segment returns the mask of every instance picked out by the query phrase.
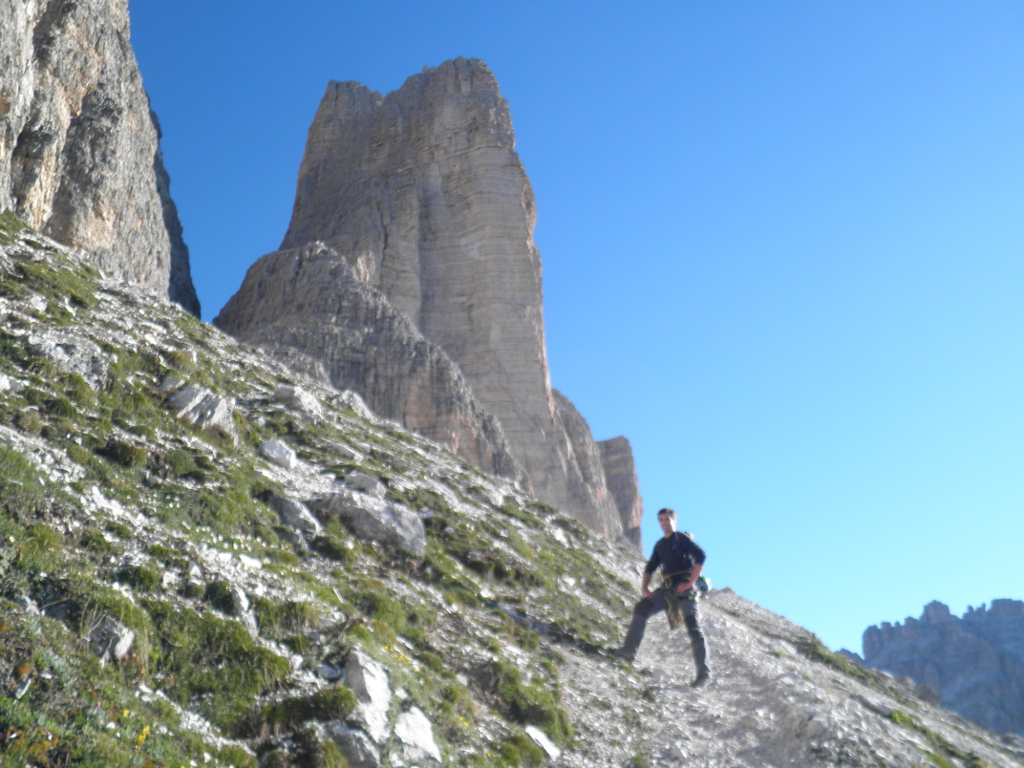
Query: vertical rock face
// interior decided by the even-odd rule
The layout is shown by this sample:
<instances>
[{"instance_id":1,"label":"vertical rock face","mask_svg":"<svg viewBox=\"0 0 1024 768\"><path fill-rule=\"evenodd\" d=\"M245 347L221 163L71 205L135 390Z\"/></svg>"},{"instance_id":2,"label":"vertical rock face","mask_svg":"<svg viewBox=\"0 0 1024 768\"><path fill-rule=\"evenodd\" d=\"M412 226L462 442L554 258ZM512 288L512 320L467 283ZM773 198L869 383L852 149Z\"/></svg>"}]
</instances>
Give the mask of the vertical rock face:
<instances>
[{"instance_id":1,"label":"vertical rock face","mask_svg":"<svg viewBox=\"0 0 1024 768\"><path fill-rule=\"evenodd\" d=\"M607 487L614 500L619 513L624 538L639 551L642 551L642 544L640 526L642 518L643 506L635 464L630 443L627 438L621 436L597 442Z\"/></svg>"},{"instance_id":2,"label":"vertical rock face","mask_svg":"<svg viewBox=\"0 0 1024 768\"><path fill-rule=\"evenodd\" d=\"M524 481L523 471L512 456L500 425L477 401L458 368L438 345L430 343L374 288L358 280L352 267L337 253L321 243L315 243L266 255L250 268L242 285L213 323L245 342L261 346L281 358L280 350L294 350L322 363L335 387L358 391L371 409L449 447L472 464L498 475Z\"/></svg>"},{"instance_id":3,"label":"vertical rock face","mask_svg":"<svg viewBox=\"0 0 1024 768\"><path fill-rule=\"evenodd\" d=\"M159 291L198 316L199 304L190 277L188 256L159 147L159 128L145 92L129 40L127 0L0 0L0 165L0 210L11 209L23 221L65 244L87 250L102 270Z\"/></svg>"},{"instance_id":4,"label":"vertical rock face","mask_svg":"<svg viewBox=\"0 0 1024 768\"><path fill-rule=\"evenodd\" d=\"M615 539L622 533L619 514L604 482L598 450L583 419L550 386L543 325L540 256L532 238L535 216L533 190L516 153L509 109L490 70L481 61L457 59L409 78L401 89L384 97L357 83L330 83L311 126L300 170L292 219L281 247L284 253L318 240L344 260L359 280L376 289L426 340L442 350L457 367L478 403L499 422L513 456L524 469L536 495ZM296 311L276 298L253 292L254 300L265 303L258 317L241 318L241 303L230 303L215 322L244 338L255 338L257 327ZM383 413L401 414L405 425L420 430L405 414L434 407L424 404L407 407L411 393L381 388L378 397L359 387L367 401L389 402ZM286 342L315 357L334 355L326 338L314 342L298 331ZM348 322L340 315L334 326L340 328ZM429 387L419 391L429 400Z\"/></svg>"},{"instance_id":5,"label":"vertical rock face","mask_svg":"<svg viewBox=\"0 0 1024 768\"><path fill-rule=\"evenodd\" d=\"M867 665L910 677L920 684L929 686L940 694L943 706L995 732L1024 734L1024 601L994 600L989 608L969 609L961 618L953 616L945 604L934 602L926 606L919 621L908 617L903 625L885 623L867 628L863 636L864 659Z\"/></svg>"}]
</instances>

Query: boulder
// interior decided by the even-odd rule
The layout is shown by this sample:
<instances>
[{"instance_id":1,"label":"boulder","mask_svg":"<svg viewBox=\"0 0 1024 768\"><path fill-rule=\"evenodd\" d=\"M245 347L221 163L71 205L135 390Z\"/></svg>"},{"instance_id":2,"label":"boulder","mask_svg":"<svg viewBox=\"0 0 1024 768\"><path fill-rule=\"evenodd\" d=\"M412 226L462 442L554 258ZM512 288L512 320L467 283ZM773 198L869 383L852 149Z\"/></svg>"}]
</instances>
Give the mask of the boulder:
<instances>
[{"instance_id":1,"label":"boulder","mask_svg":"<svg viewBox=\"0 0 1024 768\"><path fill-rule=\"evenodd\" d=\"M368 421L375 421L376 417L364 400L358 393L347 389L340 393L336 399L339 404L352 410L360 417Z\"/></svg>"},{"instance_id":2,"label":"boulder","mask_svg":"<svg viewBox=\"0 0 1024 768\"><path fill-rule=\"evenodd\" d=\"M378 498L384 498L386 494L386 487L380 480L365 473L356 471L358 472L352 472L345 476L344 481L346 484L368 495Z\"/></svg>"},{"instance_id":3,"label":"boulder","mask_svg":"<svg viewBox=\"0 0 1024 768\"><path fill-rule=\"evenodd\" d=\"M98 657L102 663L123 659L129 652L134 642L134 632L121 623L110 617L104 615L87 635L91 651Z\"/></svg>"},{"instance_id":4,"label":"boulder","mask_svg":"<svg viewBox=\"0 0 1024 768\"><path fill-rule=\"evenodd\" d=\"M366 733L358 728L351 728L340 721L335 721L328 726L328 733L338 745L349 764L353 768L381 768L382 764L380 749Z\"/></svg>"},{"instance_id":5,"label":"boulder","mask_svg":"<svg viewBox=\"0 0 1024 768\"><path fill-rule=\"evenodd\" d=\"M272 497L269 504L272 509L278 514L284 524L297 531L310 536L318 536L323 532L320 524L312 514L306 505L299 501L285 497Z\"/></svg>"},{"instance_id":6,"label":"boulder","mask_svg":"<svg viewBox=\"0 0 1024 768\"><path fill-rule=\"evenodd\" d=\"M250 607L250 603L244 590L236 584L233 584L230 589L232 608L233 615L237 617L252 638L255 639L259 634L257 622L255 616Z\"/></svg>"},{"instance_id":7,"label":"boulder","mask_svg":"<svg viewBox=\"0 0 1024 768\"><path fill-rule=\"evenodd\" d=\"M275 438L266 441L261 444L258 449L258 453L269 462L278 466L286 470L291 470L296 466L298 459L296 452L284 441L280 439Z\"/></svg>"},{"instance_id":8,"label":"boulder","mask_svg":"<svg viewBox=\"0 0 1024 768\"><path fill-rule=\"evenodd\" d=\"M529 725L524 728L527 735L543 750L549 761L557 761L561 755L561 750L552 743L545 733L535 726Z\"/></svg>"},{"instance_id":9,"label":"boulder","mask_svg":"<svg viewBox=\"0 0 1024 768\"><path fill-rule=\"evenodd\" d=\"M326 450L334 454L347 461L359 462L363 456L357 451L349 446L339 442L331 441L325 444Z\"/></svg>"},{"instance_id":10,"label":"boulder","mask_svg":"<svg viewBox=\"0 0 1024 768\"><path fill-rule=\"evenodd\" d=\"M419 516L402 505L346 488L340 488L337 492L312 498L308 504L320 517L337 517L350 527L357 536L386 544L409 553L416 557L421 557L425 554L426 540L425 529Z\"/></svg>"},{"instance_id":11,"label":"boulder","mask_svg":"<svg viewBox=\"0 0 1024 768\"><path fill-rule=\"evenodd\" d=\"M323 408L319 400L307 390L297 386L287 385L281 385L275 391L274 398L287 408L298 413L303 418L314 423L321 423L324 418Z\"/></svg>"},{"instance_id":12,"label":"boulder","mask_svg":"<svg viewBox=\"0 0 1024 768\"><path fill-rule=\"evenodd\" d=\"M105 386L108 368L106 360L99 346L90 340L76 335L49 330L38 333L33 333L24 338L31 352L46 359L61 371L81 376L94 390L100 390Z\"/></svg>"},{"instance_id":13,"label":"boulder","mask_svg":"<svg viewBox=\"0 0 1024 768\"><path fill-rule=\"evenodd\" d=\"M189 384L170 397L170 403L176 410L177 417L199 428L219 434L237 445L238 437L233 418L235 406L234 398L217 395L207 388L194 384Z\"/></svg>"},{"instance_id":14,"label":"boulder","mask_svg":"<svg viewBox=\"0 0 1024 768\"><path fill-rule=\"evenodd\" d=\"M347 720L349 726L360 728L378 745L383 745L386 741L388 733L388 712L391 701L391 693L387 673L383 667L370 656L359 650L355 650L350 653L345 666L345 683L355 695L359 703Z\"/></svg>"},{"instance_id":15,"label":"boulder","mask_svg":"<svg viewBox=\"0 0 1024 768\"><path fill-rule=\"evenodd\" d=\"M395 743L390 755L393 766L419 766L423 768L430 766L440 766L442 760L440 752L434 740L431 723L419 708L414 707L408 711L400 714L396 720L394 731Z\"/></svg>"}]
</instances>

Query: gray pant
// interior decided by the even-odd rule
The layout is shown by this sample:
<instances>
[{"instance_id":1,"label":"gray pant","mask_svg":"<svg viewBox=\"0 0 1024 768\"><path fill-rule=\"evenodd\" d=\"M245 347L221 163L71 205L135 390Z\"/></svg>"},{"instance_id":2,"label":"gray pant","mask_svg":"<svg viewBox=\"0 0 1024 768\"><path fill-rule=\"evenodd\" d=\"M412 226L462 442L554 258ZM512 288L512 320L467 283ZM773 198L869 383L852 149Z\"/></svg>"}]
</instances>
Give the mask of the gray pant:
<instances>
[{"instance_id":1,"label":"gray pant","mask_svg":"<svg viewBox=\"0 0 1024 768\"><path fill-rule=\"evenodd\" d=\"M653 597L640 599L635 605L631 624L621 650L623 655L633 659L642 640L648 618L657 613L667 610L668 606L663 587L654 591ZM682 610L685 624L689 635L697 673L708 673L706 642L699 624L699 613L697 601L680 597L679 602Z\"/></svg>"}]
</instances>

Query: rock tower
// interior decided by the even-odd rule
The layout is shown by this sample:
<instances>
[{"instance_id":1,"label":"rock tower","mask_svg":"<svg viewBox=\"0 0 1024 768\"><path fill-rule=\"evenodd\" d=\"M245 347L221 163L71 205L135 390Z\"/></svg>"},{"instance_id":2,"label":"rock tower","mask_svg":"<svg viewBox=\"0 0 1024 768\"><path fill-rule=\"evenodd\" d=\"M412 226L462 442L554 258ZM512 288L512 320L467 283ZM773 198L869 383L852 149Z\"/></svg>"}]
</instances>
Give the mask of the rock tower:
<instances>
[{"instance_id":1,"label":"rock tower","mask_svg":"<svg viewBox=\"0 0 1024 768\"><path fill-rule=\"evenodd\" d=\"M509 474L521 469L535 495L614 539L624 534L623 516L606 482L601 453L581 415L550 384L542 312L541 259L532 235L536 216L532 188L517 154L509 109L490 70L482 61L456 59L409 78L400 89L384 97L357 83L330 82L312 124L300 170L292 219L279 251L263 257L249 271L241 288L213 322L243 340L274 346L291 346L323 361L335 383L356 389L382 414L448 444L473 463L489 469L496 458ZM379 334L366 312L338 306L338 296L367 288L408 321L398 348ZM403 392L400 370L415 367L424 384ZM286 296L279 285L308 286ZM467 389L445 373L450 363ZM318 255L314 260L299 255L311 246ZM630 507L624 513L631 522L636 512ZM353 279L366 287L351 289Z\"/></svg>"}]
</instances>

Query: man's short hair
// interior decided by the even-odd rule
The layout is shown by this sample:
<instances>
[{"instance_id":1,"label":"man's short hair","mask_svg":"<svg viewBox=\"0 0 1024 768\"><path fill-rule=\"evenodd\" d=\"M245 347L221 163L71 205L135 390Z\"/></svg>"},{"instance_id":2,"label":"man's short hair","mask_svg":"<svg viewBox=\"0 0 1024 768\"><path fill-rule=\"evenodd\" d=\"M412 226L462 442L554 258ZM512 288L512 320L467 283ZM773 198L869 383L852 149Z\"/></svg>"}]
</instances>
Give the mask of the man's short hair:
<instances>
[{"instance_id":1,"label":"man's short hair","mask_svg":"<svg viewBox=\"0 0 1024 768\"><path fill-rule=\"evenodd\" d=\"M657 516L660 517L663 515L676 522L677 518L677 514L673 509L669 508L663 508L657 512Z\"/></svg>"}]
</instances>

